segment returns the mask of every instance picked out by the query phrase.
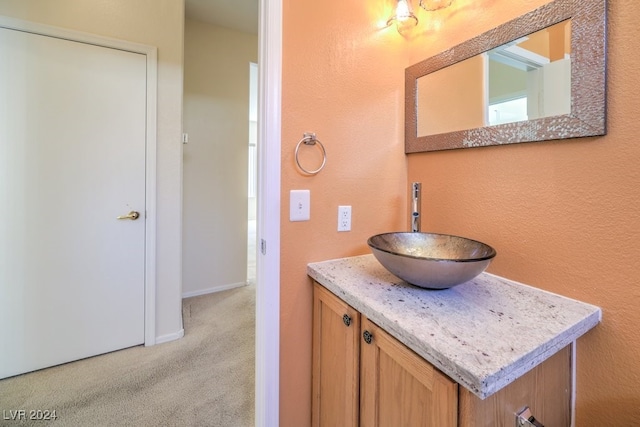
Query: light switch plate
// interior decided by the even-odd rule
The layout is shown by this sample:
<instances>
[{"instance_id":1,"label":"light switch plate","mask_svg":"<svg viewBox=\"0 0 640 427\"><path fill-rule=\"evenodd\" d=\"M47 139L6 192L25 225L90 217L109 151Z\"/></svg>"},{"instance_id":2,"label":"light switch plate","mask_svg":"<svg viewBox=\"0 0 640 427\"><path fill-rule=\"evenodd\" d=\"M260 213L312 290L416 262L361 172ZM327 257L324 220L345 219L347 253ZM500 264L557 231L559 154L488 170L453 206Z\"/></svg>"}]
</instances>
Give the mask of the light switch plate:
<instances>
[{"instance_id":1,"label":"light switch plate","mask_svg":"<svg viewBox=\"0 0 640 427\"><path fill-rule=\"evenodd\" d=\"M290 190L290 221L308 221L310 218L310 190Z\"/></svg>"}]
</instances>

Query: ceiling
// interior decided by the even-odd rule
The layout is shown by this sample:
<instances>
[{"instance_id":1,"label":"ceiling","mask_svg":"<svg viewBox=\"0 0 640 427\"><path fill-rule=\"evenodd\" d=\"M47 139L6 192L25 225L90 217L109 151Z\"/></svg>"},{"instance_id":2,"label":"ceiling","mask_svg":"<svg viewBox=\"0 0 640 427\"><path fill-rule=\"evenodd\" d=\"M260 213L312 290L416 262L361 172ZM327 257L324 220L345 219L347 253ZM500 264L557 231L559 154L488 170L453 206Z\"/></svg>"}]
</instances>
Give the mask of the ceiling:
<instances>
[{"instance_id":1,"label":"ceiling","mask_svg":"<svg viewBox=\"0 0 640 427\"><path fill-rule=\"evenodd\" d=\"M254 34L258 34L258 0L185 0L185 16L188 18L235 30Z\"/></svg>"}]
</instances>

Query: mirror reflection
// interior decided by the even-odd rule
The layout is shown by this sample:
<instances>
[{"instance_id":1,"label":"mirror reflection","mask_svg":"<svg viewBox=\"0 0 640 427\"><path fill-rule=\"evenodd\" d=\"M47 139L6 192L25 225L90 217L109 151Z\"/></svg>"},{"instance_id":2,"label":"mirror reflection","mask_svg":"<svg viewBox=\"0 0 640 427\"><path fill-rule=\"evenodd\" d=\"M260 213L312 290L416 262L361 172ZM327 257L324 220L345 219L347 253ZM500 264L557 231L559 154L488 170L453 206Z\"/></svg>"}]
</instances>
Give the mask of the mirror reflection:
<instances>
[{"instance_id":1,"label":"mirror reflection","mask_svg":"<svg viewBox=\"0 0 640 427\"><path fill-rule=\"evenodd\" d=\"M571 112L571 19L563 21L503 45L418 78L416 100L417 136L424 136L568 114Z\"/></svg>"}]
</instances>

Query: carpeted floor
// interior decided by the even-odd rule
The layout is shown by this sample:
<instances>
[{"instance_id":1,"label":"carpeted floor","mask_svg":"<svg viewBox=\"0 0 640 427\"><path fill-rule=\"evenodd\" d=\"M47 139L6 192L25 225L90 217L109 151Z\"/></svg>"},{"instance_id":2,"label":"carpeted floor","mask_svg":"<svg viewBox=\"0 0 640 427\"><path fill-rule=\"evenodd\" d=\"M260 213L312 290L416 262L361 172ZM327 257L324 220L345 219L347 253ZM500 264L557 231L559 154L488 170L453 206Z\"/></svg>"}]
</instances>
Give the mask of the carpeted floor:
<instances>
[{"instance_id":1,"label":"carpeted floor","mask_svg":"<svg viewBox=\"0 0 640 427\"><path fill-rule=\"evenodd\" d=\"M0 426L195 426L246 427L254 425L254 388L255 286L247 286L227 291L183 299L184 339L149 347L135 347L11 378L0 380ZM53 421L29 420L30 410L55 411L57 419ZM26 419L12 419L21 417L20 410L24 410Z\"/></svg>"}]
</instances>

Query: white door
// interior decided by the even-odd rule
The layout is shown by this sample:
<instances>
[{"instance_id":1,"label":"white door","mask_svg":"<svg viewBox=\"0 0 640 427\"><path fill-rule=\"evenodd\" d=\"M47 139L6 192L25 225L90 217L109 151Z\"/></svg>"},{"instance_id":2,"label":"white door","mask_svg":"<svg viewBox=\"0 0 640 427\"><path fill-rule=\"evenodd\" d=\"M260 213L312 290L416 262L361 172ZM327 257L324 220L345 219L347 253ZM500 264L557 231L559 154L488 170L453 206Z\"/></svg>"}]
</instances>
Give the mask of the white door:
<instances>
[{"instance_id":1,"label":"white door","mask_svg":"<svg viewBox=\"0 0 640 427\"><path fill-rule=\"evenodd\" d=\"M146 56L141 54L0 28L0 378L6 377L144 343L145 223L145 166ZM140 212L139 219L115 219L131 211Z\"/></svg>"}]
</instances>

